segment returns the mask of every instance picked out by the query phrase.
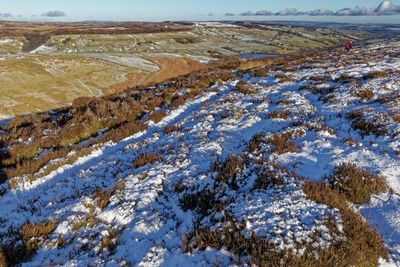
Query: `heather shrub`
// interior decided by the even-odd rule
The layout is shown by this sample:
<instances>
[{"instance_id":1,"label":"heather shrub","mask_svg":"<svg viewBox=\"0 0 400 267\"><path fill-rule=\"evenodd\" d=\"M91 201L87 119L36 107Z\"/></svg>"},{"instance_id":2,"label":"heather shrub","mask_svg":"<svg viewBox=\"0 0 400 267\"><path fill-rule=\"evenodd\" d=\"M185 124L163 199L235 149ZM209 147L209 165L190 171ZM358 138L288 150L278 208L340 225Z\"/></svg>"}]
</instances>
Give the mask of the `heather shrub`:
<instances>
[{"instance_id":1,"label":"heather shrub","mask_svg":"<svg viewBox=\"0 0 400 267\"><path fill-rule=\"evenodd\" d=\"M164 110L159 110L157 111L156 111L150 114L147 118L147 120L151 120L155 123L157 123L161 121L167 114Z\"/></svg>"},{"instance_id":2,"label":"heather shrub","mask_svg":"<svg viewBox=\"0 0 400 267\"><path fill-rule=\"evenodd\" d=\"M383 179L379 175L375 175L366 170L358 168L356 164L348 163L343 163L338 165L332 175L327 178L329 184L332 190L337 190L339 194L344 196L348 201L358 204L362 203L368 200L372 194L377 194L386 191L387 187Z\"/></svg>"},{"instance_id":3,"label":"heather shrub","mask_svg":"<svg viewBox=\"0 0 400 267\"><path fill-rule=\"evenodd\" d=\"M278 110L271 112L267 115L269 115L269 118L274 119L278 119L276 118L283 119L288 119L288 117L289 113L287 111L281 110Z\"/></svg>"},{"instance_id":4,"label":"heather shrub","mask_svg":"<svg viewBox=\"0 0 400 267\"><path fill-rule=\"evenodd\" d=\"M279 135L275 133L270 137L268 138L268 142L270 142L273 146L273 147L272 151L281 154L289 152L297 152L298 150L297 146L294 142L290 140L291 138L292 133L291 132L287 132Z\"/></svg>"},{"instance_id":5,"label":"heather shrub","mask_svg":"<svg viewBox=\"0 0 400 267\"><path fill-rule=\"evenodd\" d=\"M356 130L360 130L362 135L364 136L368 135L373 134L376 136L382 136L388 134L388 132L386 126L378 120L370 121L366 120L364 117L362 112L358 111L352 111L347 114L347 118L352 121L352 128Z\"/></svg>"},{"instance_id":6,"label":"heather shrub","mask_svg":"<svg viewBox=\"0 0 400 267\"><path fill-rule=\"evenodd\" d=\"M261 145L262 145L264 141L265 135L264 133L259 133L255 135L254 135L250 141L247 147L247 151L250 153L252 153L261 149Z\"/></svg>"},{"instance_id":7,"label":"heather shrub","mask_svg":"<svg viewBox=\"0 0 400 267\"><path fill-rule=\"evenodd\" d=\"M171 110L182 105L184 105L185 101L185 98L181 96L177 95L176 95L172 97L171 102L169 109Z\"/></svg>"},{"instance_id":8,"label":"heather shrub","mask_svg":"<svg viewBox=\"0 0 400 267\"><path fill-rule=\"evenodd\" d=\"M246 95L247 94L255 94L256 92L256 91L251 89L247 82L241 81L240 81L236 84L235 89L235 90L239 91L244 94Z\"/></svg>"},{"instance_id":9,"label":"heather shrub","mask_svg":"<svg viewBox=\"0 0 400 267\"><path fill-rule=\"evenodd\" d=\"M385 78L388 77L388 73L384 71L380 71L376 72L371 72L363 76L364 81L365 80L370 79Z\"/></svg>"},{"instance_id":10,"label":"heather shrub","mask_svg":"<svg viewBox=\"0 0 400 267\"><path fill-rule=\"evenodd\" d=\"M327 252L329 257L335 261L328 265L319 265L322 266L333 266L340 262L340 266L377 266L379 257L386 258L387 256L388 250L385 246L382 238L364 219L361 215L350 208L342 194L339 194L338 190L332 190L329 186L322 182L318 182L306 181L303 186L303 190L308 198L318 203L321 203L333 208L337 208L341 216L343 223L343 230L347 239L340 241L332 246Z\"/></svg>"},{"instance_id":11,"label":"heather shrub","mask_svg":"<svg viewBox=\"0 0 400 267\"><path fill-rule=\"evenodd\" d=\"M367 100L371 99L374 95L373 91L370 89L365 89L367 90L360 91L355 94L362 100L367 99Z\"/></svg>"},{"instance_id":12,"label":"heather shrub","mask_svg":"<svg viewBox=\"0 0 400 267\"><path fill-rule=\"evenodd\" d=\"M178 131L179 128L177 126L173 125L169 126L166 127L162 130L164 134L169 134L169 133Z\"/></svg>"},{"instance_id":13,"label":"heather shrub","mask_svg":"<svg viewBox=\"0 0 400 267\"><path fill-rule=\"evenodd\" d=\"M150 163L152 163L156 161L162 160L162 157L156 153L152 152L148 153L143 153L138 156L133 162L135 168L138 168L146 165Z\"/></svg>"},{"instance_id":14,"label":"heather shrub","mask_svg":"<svg viewBox=\"0 0 400 267\"><path fill-rule=\"evenodd\" d=\"M218 173L217 176L216 181L219 182L223 182L227 184L232 188L235 189L237 188L236 179L243 171L244 167L244 161L242 157L238 155L234 154L229 156L228 156L226 160L224 161L220 161L218 160L212 164L211 170Z\"/></svg>"}]
</instances>

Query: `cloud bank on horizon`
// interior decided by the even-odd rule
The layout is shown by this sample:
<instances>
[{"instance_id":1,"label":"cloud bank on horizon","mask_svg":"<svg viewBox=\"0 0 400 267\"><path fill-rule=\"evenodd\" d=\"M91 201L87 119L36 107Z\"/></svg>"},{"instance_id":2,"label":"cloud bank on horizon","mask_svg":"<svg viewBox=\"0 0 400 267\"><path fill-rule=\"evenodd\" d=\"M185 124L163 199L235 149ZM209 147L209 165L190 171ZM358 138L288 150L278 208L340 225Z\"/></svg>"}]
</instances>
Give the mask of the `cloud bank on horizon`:
<instances>
[{"instance_id":1,"label":"cloud bank on horizon","mask_svg":"<svg viewBox=\"0 0 400 267\"><path fill-rule=\"evenodd\" d=\"M48 17L62 17L66 16L66 13L62 11L56 10L52 11L48 11L42 14L41 16Z\"/></svg>"},{"instance_id":2,"label":"cloud bank on horizon","mask_svg":"<svg viewBox=\"0 0 400 267\"><path fill-rule=\"evenodd\" d=\"M389 15L393 15L400 14L400 6L395 5L394 6L390 0L385 0L379 4L376 8L370 8L357 6L353 9L349 8L344 8L337 11L328 10L323 8L305 12L297 10L296 8L287 8L278 12L274 13L270 11L266 10L256 11L257 12L247 11L240 14L242 16L296 16L300 15L319 16L370 16ZM231 13L226 13L225 16L231 16L236 15Z\"/></svg>"}]
</instances>

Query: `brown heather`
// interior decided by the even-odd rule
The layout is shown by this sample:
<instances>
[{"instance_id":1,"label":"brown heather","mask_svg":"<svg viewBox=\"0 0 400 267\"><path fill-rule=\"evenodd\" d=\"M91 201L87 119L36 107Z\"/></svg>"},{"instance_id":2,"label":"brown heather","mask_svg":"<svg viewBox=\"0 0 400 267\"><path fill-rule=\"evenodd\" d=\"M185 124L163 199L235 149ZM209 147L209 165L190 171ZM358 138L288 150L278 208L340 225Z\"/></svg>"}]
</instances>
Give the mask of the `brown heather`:
<instances>
[{"instance_id":1,"label":"brown heather","mask_svg":"<svg viewBox=\"0 0 400 267\"><path fill-rule=\"evenodd\" d=\"M151 120L155 123L158 123L159 122L167 115L165 111L163 110L158 110L160 111L156 111L150 114L147 119L150 120Z\"/></svg>"},{"instance_id":2,"label":"brown heather","mask_svg":"<svg viewBox=\"0 0 400 267\"><path fill-rule=\"evenodd\" d=\"M261 149L262 144L264 143L265 135L264 133L259 133L255 135L254 135L250 141L247 147L247 151L250 153L252 153L256 152Z\"/></svg>"},{"instance_id":3,"label":"brown heather","mask_svg":"<svg viewBox=\"0 0 400 267\"><path fill-rule=\"evenodd\" d=\"M273 146L273 147L272 151L277 153L279 154L283 154L289 152L297 152L298 150L297 146L294 142L290 140L292 135L292 133L291 132L287 132L279 135L276 133L273 134L273 136L268 138L268 142L270 142Z\"/></svg>"},{"instance_id":4,"label":"brown heather","mask_svg":"<svg viewBox=\"0 0 400 267\"><path fill-rule=\"evenodd\" d=\"M166 127L162 130L164 134L168 134L172 132L177 132L179 129L177 126L173 125L169 126Z\"/></svg>"},{"instance_id":5,"label":"brown heather","mask_svg":"<svg viewBox=\"0 0 400 267\"><path fill-rule=\"evenodd\" d=\"M388 73L384 71L379 71L381 72L372 72L365 75L363 77L364 80L371 79L384 78L388 77Z\"/></svg>"},{"instance_id":6,"label":"brown heather","mask_svg":"<svg viewBox=\"0 0 400 267\"><path fill-rule=\"evenodd\" d=\"M16 266L22 262L30 259L43 244L43 242L54 230L56 226L57 220L52 221L40 222L33 223L27 222L19 229L14 229L10 228L7 234L6 233L8 242L7 244L0 244L0 266Z\"/></svg>"},{"instance_id":7,"label":"brown heather","mask_svg":"<svg viewBox=\"0 0 400 267\"><path fill-rule=\"evenodd\" d=\"M377 119L373 121L367 121L364 117L362 112L360 111L352 111L347 114L347 118L352 121L352 128L356 130L360 130L362 136L373 134L376 136L383 136L388 134L388 132L386 126Z\"/></svg>"},{"instance_id":8,"label":"brown heather","mask_svg":"<svg viewBox=\"0 0 400 267\"><path fill-rule=\"evenodd\" d=\"M236 90L242 93L243 94L247 95L248 94L255 94L256 92L255 90L251 89L248 83L243 81L240 81L236 84L235 89Z\"/></svg>"},{"instance_id":9,"label":"brown heather","mask_svg":"<svg viewBox=\"0 0 400 267\"><path fill-rule=\"evenodd\" d=\"M331 189L337 191L341 195L345 197L349 201L358 204L362 203L368 200L372 194L377 194L385 191L388 189L383 179L379 176L373 174L366 170L358 168L356 164L348 163L343 163L338 165L332 175L327 178Z\"/></svg>"},{"instance_id":10,"label":"brown heather","mask_svg":"<svg viewBox=\"0 0 400 267\"><path fill-rule=\"evenodd\" d=\"M152 163L156 161L162 160L162 157L156 153L152 152L148 153L143 153L138 156L133 162L135 168L138 168L146 165L150 163Z\"/></svg>"},{"instance_id":11,"label":"brown heather","mask_svg":"<svg viewBox=\"0 0 400 267\"><path fill-rule=\"evenodd\" d=\"M80 150L79 146L82 141L89 140L86 145L91 146L112 140L116 142L137 132L148 128L141 120L145 115L161 105L169 102L171 110L183 104L186 100L191 99L201 93L203 89L209 86L232 78L232 71L220 69L206 69L192 72L186 75L179 76L163 83L163 87L155 87L151 85L126 89L122 94L114 94L97 99L88 97L84 97L74 100L72 106L54 110L51 115L47 113L41 113L24 116L19 116L9 122L7 126L2 128L6 133L0 135L0 141L1 147L6 148L0 155L0 180L3 182L14 177L26 174L32 175L43 167L51 160L64 157L72 150ZM165 114L162 110L150 114L148 118L159 121ZM186 88L186 94L181 96L176 94L177 90ZM21 138L24 142L31 138L31 143L24 144L20 143ZM99 136L99 130L103 131ZM44 150L49 152L40 153Z\"/></svg>"},{"instance_id":12,"label":"brown heather","mask_svg":"<svg viewBox=\"0 0 400 267\"><path fill-rule=\"evenodd\" d=\"M373 91L371 89L367 89L362 91L356 92L356 96L360 98L362 100L370 100L374 95Z\"/></svg>"},{"instance_id":13,"label":"brown heather","mask_svg":"<svg viewBox=\"0 0 400 267\"><path fill-rule=\"evenodd\" d=\"M288 119L289 112L282 110L277 110L272 112L271 112L267 115L269 115L269 118L274 119L278 118L281 119Z\"/></svg>"},{"instance_id":14,"label":"brown heather","mask_svg":"<svg viewBox=\"0 0 400 267\"><path fill-rule=\"evenodd\" d=\"M377 266L379 257L386 258L387 256L388 250L384 245L382 237L366 222L362 216L351 209L346 202L346 201L337 190L332 190L329 186L322 182L305 181L303 189L308 198L318 203L321 203L338 209L344 225L343 230L347 240L339 242L332 247L329 248L327 252L329 257L331 260L331 264L318 265L320 266Z\"/></svg>"},{"instance_id":15,"label":"brown heather","mask_svg":"<svg viewBox=\"0 0 400 267\"><path fill-rule=\"evenodd\" d=\"M243 158L238 155L234 154L229 156L228 156L226 160L224 161L218 161L218 160L212 164L211 170L218 173L216 180L218 182L223 182L227 184L233 189L237 189L236 178L243 172L244 166L245 163Z\"/></svg>"}]
</instances>

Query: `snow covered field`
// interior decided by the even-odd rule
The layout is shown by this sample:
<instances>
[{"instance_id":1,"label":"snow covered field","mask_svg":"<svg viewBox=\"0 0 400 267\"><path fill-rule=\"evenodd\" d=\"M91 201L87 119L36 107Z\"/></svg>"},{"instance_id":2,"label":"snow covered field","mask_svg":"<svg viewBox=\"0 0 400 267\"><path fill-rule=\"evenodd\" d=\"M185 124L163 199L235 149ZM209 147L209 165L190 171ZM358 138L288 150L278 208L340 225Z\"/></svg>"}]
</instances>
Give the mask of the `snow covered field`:
<instances>
[{"instance_id":1,"label":"snow covered field","mask_svg":"<svg viewBox=\"0 0 400 267\"><path fill-rule=\"evenodd\" d=\"M51 265L78 266L96 265L115 266L212 266L251 265L251 256L238 256L227 247L203 249L201 238L208 231L222 238L227 238L226 227L238 228L244 239L264 238L278 251L289 251L300 257L305 253L307 245L316 250L312 252L318 258L318 249L325 250L334 243L348 240L343 231L343 219L339 210L310 200L302 188L305 181L321 181L333 173L336 167L342 163L355 163L359 168L381 176L391 190L372 196L367 202L360 204L349 204L375 227L382 236L389 253L388 259L378 259L381 266L400 266L400 145L399 136L400 42L384 46L377 45L364 50L356 50L349 54L337 53L314 54L300 63L265 69L265 75L250 72L235 72L235 78L208 88L194 99L171 111L159 122L147 121L149 128L117 143L110 142L94 149L92 153L69 165L62 166L48 175L34 182L19 183L13 191L2 185L5 194L0 197L0 230L3 244L7 242L9 229L21 227L26 222L53 222L54 230L48 236L34 240L40 247L30 261L22 266ZM247 92L239 89L238 82L243 81ZM283 148L279 150L279 138L285 138Z\"/></svg>"}]
</instances>

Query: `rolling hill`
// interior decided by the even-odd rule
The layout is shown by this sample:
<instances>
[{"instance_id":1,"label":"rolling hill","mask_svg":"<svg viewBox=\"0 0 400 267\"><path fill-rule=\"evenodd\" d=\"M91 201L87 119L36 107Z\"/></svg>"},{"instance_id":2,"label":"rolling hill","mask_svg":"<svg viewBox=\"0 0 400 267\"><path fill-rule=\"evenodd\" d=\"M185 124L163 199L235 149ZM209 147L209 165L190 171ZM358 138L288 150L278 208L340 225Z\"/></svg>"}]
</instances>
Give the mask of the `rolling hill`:
<instances>
[{"instance_id":1,"label":"rolling hill","mask_svg":"<svg viewBox=\"0 0 400 267\"><path fill-rule=\"evenodd\" d=\"M74 100L72 105L46 112L17 117L4 126L0 135L2 146L1 162L2 170L0 229L1 261L5 264L78 266L82 265L193 266L215 265L230 266L270 265L275 266L395 266L400 264L400 224L398 218L400 206L399 88L400 42L371 45L351 52L332 51L240 61L199 70L158 84L127 89L123 92L97 98L82 97Z\"/></svg>"}]
</instances>

